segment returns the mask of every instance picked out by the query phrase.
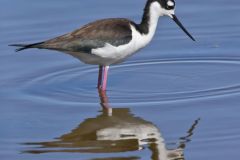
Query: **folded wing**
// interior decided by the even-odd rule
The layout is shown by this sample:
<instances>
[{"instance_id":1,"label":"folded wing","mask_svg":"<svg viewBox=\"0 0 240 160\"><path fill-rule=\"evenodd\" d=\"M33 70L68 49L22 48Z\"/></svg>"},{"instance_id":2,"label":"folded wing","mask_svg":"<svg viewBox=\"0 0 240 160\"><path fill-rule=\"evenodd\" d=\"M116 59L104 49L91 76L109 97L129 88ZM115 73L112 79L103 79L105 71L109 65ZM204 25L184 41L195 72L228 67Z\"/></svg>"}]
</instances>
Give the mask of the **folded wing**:
<instances>
[{"instance_id":1,"label":"folded wing","mask_svg":"<svg viewBox=\"0 0 240 160\"><path fill-rule=\"evenodd\" d=\"M118 46L123 45L131 41L132 37L132 32L130 26L132 22L126 19L106 19L104 20L96 21L87 25L86 25L79 29L75 31L56 38L46 41L39 46L39 48L51 49L56 50L70 52L78 52L91 53L91 50L94 49L104 47L106 43L110 44L114 46Z\"/></svg>"}]
</instances>

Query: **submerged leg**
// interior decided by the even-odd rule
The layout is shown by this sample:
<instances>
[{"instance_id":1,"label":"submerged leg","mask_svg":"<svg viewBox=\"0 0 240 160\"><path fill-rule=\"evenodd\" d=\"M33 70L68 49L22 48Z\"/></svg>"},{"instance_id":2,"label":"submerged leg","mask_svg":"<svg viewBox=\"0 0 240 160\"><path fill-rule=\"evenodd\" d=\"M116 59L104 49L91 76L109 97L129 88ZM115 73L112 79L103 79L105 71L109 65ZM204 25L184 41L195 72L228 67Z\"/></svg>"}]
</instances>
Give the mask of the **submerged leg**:
<instances>
[{"instance_id":1,"label":"submerged leg","mask_svg":"<svg viewBox=\"0 0 240 160\"><path fill-rule=\"evenodd\" d=\"M103 75L103 80L101 89L105 91L107 87L107 83L108 75L109 66L105 66L104 68Z\"/></svg>"},{"instance_id":2,"label":"submerged leg","mask_svg":"<svg viewBox=\"0 0 240 160\"><path fill-rule=\"evenodd\" d=\"M98 79L98 83L97 88L100 89L102 84L102 78L103 66L99 66L99 70Z\"/></svg>"},{"instance_id":3,"label":"submerged leg","mask_svg":"<svg viewBox=\"0 0 240 160\"><path fill-rule=\"evenodd\" d=\"M109 103L108 97L105 90L99 89L99 91L100 103L103 109L103 113L109 115L107 116L112 116L112 109Z\"/></svg>"}]
</instances>

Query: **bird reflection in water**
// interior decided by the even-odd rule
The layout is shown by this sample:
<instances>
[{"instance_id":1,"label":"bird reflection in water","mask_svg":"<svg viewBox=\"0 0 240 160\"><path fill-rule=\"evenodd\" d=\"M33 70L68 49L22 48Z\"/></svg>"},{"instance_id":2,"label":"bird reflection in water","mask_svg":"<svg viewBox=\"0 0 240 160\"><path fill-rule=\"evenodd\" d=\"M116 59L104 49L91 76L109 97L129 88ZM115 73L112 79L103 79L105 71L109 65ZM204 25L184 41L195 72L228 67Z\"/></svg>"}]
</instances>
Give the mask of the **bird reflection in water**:
<instances>
[{"instance_id":1,"label":"bird reflection in water","mask_svg":"<svg viewBox=\"0 0 240 160\"><path fill-rule=\"evenodd\" d=\"M177 160L184 159L184 155L183 153L187 142L191 141L191 139L193 132L197 125L200 119L196 120L193 124L188 131L186 136L179 139L179 142L175 143L174 149L169 149L158 128L152 123L140 118L133 115L128 108L116 108L112 109L109 104L107 95L105 91L99 90L99 95L101 103L102 109L102 113L95 118L89 118L87 119L69 133L63 135L53 141L47 142L40 142L26 143L24 144L35 148L23 152L25 153L38 154L44 153L59 152L86 153L112 153L141 150L147 148L152 152L151 159L154 160ZM136 160L141 158L137 156L136 157L114 158L101 158L96 160L106 160L110 159L115 160Z\"/></svg>"}]
</instances>

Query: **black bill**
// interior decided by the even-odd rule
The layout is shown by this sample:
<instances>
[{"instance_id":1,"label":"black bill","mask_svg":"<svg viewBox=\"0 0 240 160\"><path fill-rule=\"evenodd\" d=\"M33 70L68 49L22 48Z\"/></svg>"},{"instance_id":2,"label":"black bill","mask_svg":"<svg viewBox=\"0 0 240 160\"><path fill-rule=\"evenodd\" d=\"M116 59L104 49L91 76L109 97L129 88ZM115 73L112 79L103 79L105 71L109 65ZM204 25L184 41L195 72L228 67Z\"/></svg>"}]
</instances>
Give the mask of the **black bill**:
<instances>
[{"instance_id":1,"label":"black bill","mask_svg":"<svg viewBox=\"0 0 240 160\"><path fill-rule=\"evenodd\" d=\"M191 35L185 28L178 19L175 15L172 15L172 18L181 29L194 41L196 40L191 36Z\"/></svg>"}]
</instances>

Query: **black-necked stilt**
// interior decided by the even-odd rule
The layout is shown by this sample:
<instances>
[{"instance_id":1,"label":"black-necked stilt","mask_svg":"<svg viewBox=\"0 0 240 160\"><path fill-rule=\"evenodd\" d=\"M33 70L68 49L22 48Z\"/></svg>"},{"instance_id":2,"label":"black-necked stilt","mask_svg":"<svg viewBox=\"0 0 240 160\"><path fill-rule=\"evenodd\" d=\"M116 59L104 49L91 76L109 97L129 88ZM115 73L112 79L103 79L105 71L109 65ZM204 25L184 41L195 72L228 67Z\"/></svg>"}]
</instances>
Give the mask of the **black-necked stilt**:
<instances>
[{"instance_id":1,"label":"black-necked stilt","mask_svg":"<svg viewBox=\"0 0 240 160\"><path fill-rule=\"evenodd\" d=\"M106 90L108 69L110 65L119 63L123 61L128 57L132 55L142 48L146 46L152 39L157 28L158 20L160 16L168 16L174 20L180 27L191 39L195 41L195 40L188 32L183 26L177 18L174 13L175 9L175 0L148 0L145 7L142 22L139 24L134 23L134 22L127 19L118 18L110 19L105 19L96 21L92 23L86 25L79 29L67 34L48 40L43 42L25 45L26 44L16 44L12 46L22 47L15 51L20 51L25 49L32 48L47 49L60 51L71 55L79 59L85 63L99 65L98 89L99 88L103 89L101 90Z\"/></svg>"}]
</instances>

